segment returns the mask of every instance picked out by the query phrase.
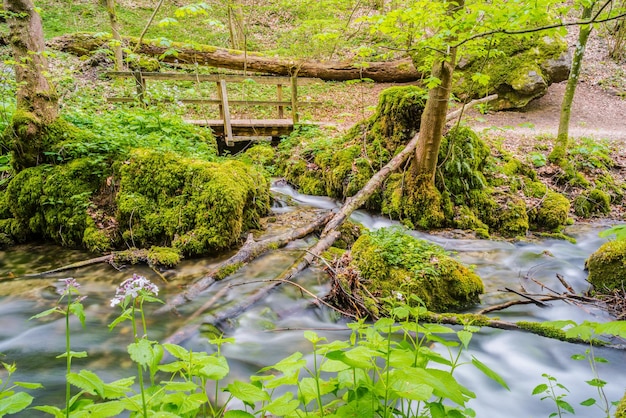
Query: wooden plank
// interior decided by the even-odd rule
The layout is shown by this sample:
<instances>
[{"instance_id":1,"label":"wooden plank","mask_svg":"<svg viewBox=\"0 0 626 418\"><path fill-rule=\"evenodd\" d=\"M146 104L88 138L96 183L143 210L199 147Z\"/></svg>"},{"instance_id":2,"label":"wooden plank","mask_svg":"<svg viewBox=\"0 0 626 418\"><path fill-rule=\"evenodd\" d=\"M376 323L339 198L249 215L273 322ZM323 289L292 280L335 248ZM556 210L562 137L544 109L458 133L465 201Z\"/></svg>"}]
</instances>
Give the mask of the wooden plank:
<instances>
[{"instance_id":1,"label":"wooden plank","mask_svg":"<svg viewBox=\"0 0 626 418\"><path fill-rule=\"evenodd\" d=\"M283 99L283 85L281 84L277 84L277 95L278 101L282 101ZM283 119L284 117L284 107L280 105L278 107L278 115L279 119Z\"/></svg>"},{"instance_id":2,"label":"wooden plank","mask_svg":"<svg viewBox=\"0 0 626 418\"><path fill-rule=\"evenodd\" d=\"M292 106L291 111L292 115L292 119L296 124L299 120L297 95L298 93L298 79L297 75L293 75L290 80L291 84L291 104Z\"/></svg>"},{"instance_id":3,"label":"wooden plank","mask_svg":"<svg viewBox=\"0 0 626 418\"><path fill-rule=\"evenodd\" d=\"M234 136L268 136L277 137L290 134L293 130L293 122L289 119L269 119L265 120L253 119L231 119L231 129ZM185 122L197 125L211 128L216 136L225 136L223 120L218 119L208 120L185 120Z\"/></svg>"},{"instance_id":4,"label":"wooden plank","mask_svg":"<svg viewBox=\"0 0 626 418\"><path fill-rule=\"evenodd\" d=\"M291 81L291 77L277 76L250 76L223 74L203 74L181 73L142 72L143 79L166 80L191 81L199 81L218 82L222 80L229 82L244 82L251 80L257 83L273 85L282 84L289 84ZM302 77L297 79L300 85L307 85L319 83L323 83L322 79L307 77ZM127 71L108 71L105 75L116 77L129 77L133 76L133 72Z\"/></svg>"},{"instance_id":5,"label":"wooden plank","mask_svg":"<svg viewBox=\"0 0 626 418\"><path fill-rule=\"evenodd\" d=\"M199 98L197 99L161 99L148 101L154 103L172 103L195 104L216 104L221 105L222 101L218 99ZM261 106L265 105L270 106L291 106L292 102L290 101L259 101L249 100L245 101L237 100L229 100L229 105L250 106ZM133 102L137 100L137 98L131 97L108 97L106 101L113 103ZM297 106L320 105L323 103L321 102L306 101L308 102L298 102Z\"/></svg>"},{"instance_id":6,"label":"wooden plank","mask_svg":"<svg viewBox=\"0 0 626 418\"><path fill-rule=\"evenodd\" d=\"M226 142L227 146L234 146L233 135L231 125L231 120L226 85L226 80L219 80L220 93L220 97L222 101L223 115L223 123L224 129L226 136Z\"/></svg>"}]
</instances>

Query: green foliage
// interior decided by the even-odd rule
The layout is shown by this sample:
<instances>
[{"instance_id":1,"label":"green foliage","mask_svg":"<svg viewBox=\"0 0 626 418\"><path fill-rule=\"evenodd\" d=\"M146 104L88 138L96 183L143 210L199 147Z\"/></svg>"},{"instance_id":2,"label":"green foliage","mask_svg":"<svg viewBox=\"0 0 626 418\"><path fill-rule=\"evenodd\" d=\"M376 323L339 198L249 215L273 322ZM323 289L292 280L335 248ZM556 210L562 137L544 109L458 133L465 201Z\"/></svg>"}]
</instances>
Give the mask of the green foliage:
<instances>
[{"instance_id":1,"label":"green foliage","mask_svg":"<svg viewBox=\"0 0 626 418\"><path fill-rule=\"evenodd\" d=\"M599 236L605 238L614 235L616 240L626 240L626 225L616 225L612 227L599 233Z\"/></svg>"},{"instance_id":2,"label":"green foliage","mask_svg":"<svg viewBox=\"0 0 626 418\"><path fill-rule=\"evenodd\" d=\"M593 214L606 214L610 212L610 204L611 198L607 193L599 189L595 188L584 192L579 195L574 199L573 204L574 213L579 216L587 218Z\"/></svg>"},{"instance_id":3,"label":"green foliage","mask_svg":"<svg viewBox=\"0 0 626 418\"><path fill-rule=\"evenodd\" d=\"M541 374L549 383L537 385L532 391L532 395L542 395L541 400L550 399L554 402L558 412L551 413L548 417L554 417L558 416L560 417L564 414L568 413L575 414L573 407L566 401L564 399L569 391L565 386L558 382L556 378L547 374Z\"/></svg>"},{"instance_id":4,"label":"green foliage","mask_svg":"<svg viewBox=\"0 0 626 418\"><path fill-rule=\"evenodd\" d=\"M1 361L2 369L6 372L6 376L4 379L0 379L0 417L9 414L15 414L27 408L33 401L33 396L23 391L17 391L17 389L35 389L43 387L42 385L33 383L21 382L12 382L11 377L17 370L16 364L9 364Z\"/></svg>"},{"instance_id":5,"label":"green foliage","mask_svg":"<svg viewBox=\"0 0 626 418\"><path fill-rule=\"evenodd\" d=\"M599 169L607 171L614 165L611 155L611 148L608 142L592 138L583 137L574 142L568 150L568 160L578 171L591 172Z\"/></svg>"},{"instance_id":6,"label":"green foliage","mask_svg":"<svg viewBox=\"0 0 626 418\"><path fill-rule=\"evenodd\" d=\"M479 294L483 292L483 284L477 275L449 256L443 248L423 240L416 239L399 228L382 228L376 231L364 234L352 246L352 263L366 282L370 292L377 297L400 297L397 295L415 295L424 302L429 310L442 312L463 309L477 303Z\"/></svg>"}]
</instances>

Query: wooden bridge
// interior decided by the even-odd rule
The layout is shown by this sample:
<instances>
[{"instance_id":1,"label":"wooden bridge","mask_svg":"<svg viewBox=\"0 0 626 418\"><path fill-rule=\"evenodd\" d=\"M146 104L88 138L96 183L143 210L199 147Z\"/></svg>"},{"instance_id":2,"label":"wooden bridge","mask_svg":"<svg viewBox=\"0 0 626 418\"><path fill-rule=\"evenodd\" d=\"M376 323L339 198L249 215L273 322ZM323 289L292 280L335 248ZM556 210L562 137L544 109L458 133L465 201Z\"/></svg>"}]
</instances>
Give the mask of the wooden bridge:
<instances>
[{"instance_id":1,"label":"wooden bridge","mask_svg":"<svg viewBox=\"0 0 626 418\"><path fill-rule=\"evenodd\" d=\"M182 73L172 73L129 71L115 71L105 73L113 77L134 78L136 83L136 92L133 96L115 97L108 97L107 101L115 103L134 102L140 103L145 106L155 102L165 102L186 104L217 105L219 109L219 119L185 119L186 122L211 128L215 135L224 139L226 146L231 147L238 141L249 141L261 137L270 137L277 138L292 132L295 124L299 123L299 107L305 105L318 105L320 102L298 102L298 85L303 85L320 82L319 79L291 77L267 76L221 75ZM155 100L149 97L146 80L175 81L190 81L198 83L208 82L216 84L216 97L205 97L189 98L179 97ZM244 83L276 86L276 100L229 100L227 89L227 83ZM268 106L275 107L277 111L277 119L239 119L231 118L231 106ZM289 86L289 100L284 99L284 86ZM287 109L290 117L285 117Z\"/></svg>"}]
</instances>

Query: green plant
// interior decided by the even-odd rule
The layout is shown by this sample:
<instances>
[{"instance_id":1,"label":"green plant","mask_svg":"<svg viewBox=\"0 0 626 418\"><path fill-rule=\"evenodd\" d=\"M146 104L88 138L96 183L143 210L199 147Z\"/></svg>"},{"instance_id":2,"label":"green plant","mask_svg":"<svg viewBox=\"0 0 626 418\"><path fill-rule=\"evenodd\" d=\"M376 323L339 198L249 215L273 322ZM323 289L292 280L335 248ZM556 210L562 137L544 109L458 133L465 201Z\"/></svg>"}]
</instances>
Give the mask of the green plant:
<instances>
[{"instance_id":1,"label":"green plant","mask_svg":"<svg viewBox=\"0 0 626 418\"><path fill-rule=\"evenodd\" d=\"M626 224L622 225L616 225L606 230L602 231L598 234L601 237L606 238L611 236L614 235L616 240L620 241L621 240L626 240Z\"/></svg>"},{"instance_id":2,"label":"green plant","mask_svg":"<svg viewBox=\"0 0 626 418\"><path fill-rule=\"evenodd\" d=\"M561 417L567 413L575 414L573 407L566 401L564 399L569 391L565 386L558 382L556 378L545 373L541 375L547 380L547 384L543 383L536 386L532 391L532 395L542 395L541 400L550 399L554 402L557 409L557 411L549 415L549 417Z\"/></svg>"},{"instance_id":3,"label":"green plant","mask_svg":"<svg viewBox=\"0 0 626 418\"><path fill-rule=\"evenodd\" d=\"M529 160L536 168L545 166L547 162L547 158L546 155L540 152L531 152L528 156Z\"/></svg>"},{"instance_id":4,"label":"green plant","mask_svg":"<svg viewBox=\"0 0 626 418\"><path fill-rule=\"evenodd\" d=\"M31 404L34 399L32 395L22 391L15 391L19 388L26 389L35 389L42 388L42 385L37 383L18 382L11 382L11 377L17 369L16 365L3 362L1 362L2 367L7 374L6 378L0 379L0 417L1 417L7 414L14 414L24 410Z\"/></svg>"},{"instance_id":5,"label":"green plant","mask_svg":"<svg viewBox=\"0 0 626 418\"><path fill-rule=\"evenodd\" d=\"M74 358L83 358L87 357L86 351L80 352L75 352L71 350L70 316L73 315L77 317L84 329L85 325L85 316L82 301L85 297L80 297L78 291L80 284L73 278L60 279L64 286L56 291L61 295L57 306L33 316L31 319L42 318L55 313L61 313L65 318L65 340L66 352L56 357L66 359L66 375L65 416L69 418L72 404L70 379L72 360ZM59 304L66 298L66 307L64 308ZM72 301L73 295L78 296Z\"/></svg>"}]
</instances>

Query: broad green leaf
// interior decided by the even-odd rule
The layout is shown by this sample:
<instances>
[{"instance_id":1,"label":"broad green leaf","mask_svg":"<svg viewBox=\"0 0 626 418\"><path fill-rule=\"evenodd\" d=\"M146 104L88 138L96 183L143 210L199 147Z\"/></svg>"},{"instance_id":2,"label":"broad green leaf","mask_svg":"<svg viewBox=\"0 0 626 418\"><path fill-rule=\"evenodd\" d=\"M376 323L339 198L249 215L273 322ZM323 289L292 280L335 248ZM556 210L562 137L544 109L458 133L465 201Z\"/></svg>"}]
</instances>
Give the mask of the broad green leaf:
<instances>
[{"instance_id":1,"label":"broad green leaf","mask_svg":"<svg viewBox=\"0 0 626 418\"><path fill-rule=\"evenodd\" d=\"M205 359L206 364L201 370L200 368L199 374L204 377L211 380L220 380L224 378L228 375L230 369L226 358L222 356L216 356L211 356Z\"/></svg>"},{"instance_id":2,"label":"broad green leaf","mask_svg":"<svg viewBox=\"0 0 626 418\"><path fill-rule=\"evenodd\" d=\"M267 411L277 416L283 416L288 414L294 411L299 406L299 401L293 399L293 394L288 392L266 405L263 410Z\"/></svg>"},{"instance_id":3,"label":"broad green leaf","mask_svg":"<svg viewBox=\"0 0 626 418\"><path fill-rule=\"evenodd\" d=\"M430 413L432 418L446 418L446 414L444 406L439 402L434 403L434 402L428 405Z\"/></svg>"},{"instance_id":4,"label":"broad green leaf","mask_svg":"<svg viewBox=\"0 0 626 418\"><path fill-rule=\"evenodd\" d=\"M84 391L93 395L98 395L103 397L104 393L104 382L94 373L88 370L81 370L78 374L72 373L67 374L67 381L71 384L75 386Z\"/></svg>"},{"instance_id":5,"label":"broad green leaf","mask_svg":"<svg viewBox=\"0 0 626 418\"><path fill-rule=\"evenodd\" d=\"M163 346L163 348L169 353L180 360L189 361L190 356L189 351L182 347L178 345L169 343L165 343L161 345Z\"/></svg>"},{"instance_id":6,"label":"broad green leaf","mask_svg":"<svg viewBox=\"0 0 626 418\"><path fill-rule=\"evenodd\" d=\"M320 342L322 341L326 341L326 338L322 337L319 337L317 333L316 333L312 331L308 330L304 332L304 338L306 339L315 345Z\"/></svg>"},{"instance_id":7,"label":"broad green leaf","mask_svg":"<svg viewBox=\"0 0 626 418\"><path fill-rule=\"evenodd\" d=\"M151 364L154 358L155 354L152 347L152 342L146 339L141 339L135 343L129 344L127 350L132 360L137 363L143 366L147 366Z\"/></svg>"},{"instance_id":8,"label":"broad green leaf","mask_svg":"<svg viewBox=\"0 0 626 418\"><path fill-rule=\"evenodd\" d=\"M589 385L595 387L603 387L606 385L606 381L605 381L601 379L595 378L584 382L586 382Z\"/></svg>"},{"instance_id":9,"label":"broad green leaf","mask_svg":"<svg viewBox=\"0 0 626 418\"><path fill-rule=\"evenodd\" d=\"M302 359L302 354L299 352L295 352L286 358L273 365L261 369L261 371L265 371L273 369L280 371L286 374L290 374L294 371L300 370L302 367L306 366L306 360Z\"/></svg>"},{"instance_id":10,"label":"broad green leaf","mask_svg":"<svg viewBox=\"0 0 626 418\"><path fill-rule=\"evenodd\" d=\"M161 383L163 389L168 391L187 392L191 392L195 391L198 387L198 385L192 382L180 382L166 381Z\"/></svg>"},{"instance_id":11,"label":"broad green leaf","mask_svg":"<svg viewBox=\"0 0 626 418\"><path fill-rule=\"evenodd\" d=\"M224 414L224 418L255 418L255 416L245 411L241 410L229 410Z\"/></svg>"},{"instance_id":12,"label":"broad green leaf","mask_svg":"<svg viewBox=\"0 0 626 418\"><path fill-rule=\"evenodd\" d=\"M30 394L23 392L19 392L4 398L0 399L0 416L7 414L13 414L21 411L29 406L32 402L34 398Z\"/></svg>"},{"instance_id":13,"label":"broad green leaf","mask_svg":"<svg viewBox=\"0 0 626 418\"><path fill-rule=\"evenodd\" d=\"M389 382L392 389L398 397L411 400L420 401L427 401L433 395L433 388L429 385L417 382L416 382L414 377L411 373L407 373L404 369L397 369L391 372L390 377L391 382Z\"/></svg>"},{"instance_id":14,"label":"broad green leaf","mask_svg":"<svg viewBox=\"0 0 626 418\"><path fill-rule=\"evenodd\" d=\"M102 403L97 403L89 406L84 409L88 412L90 417L97 417L101 418L114 417L119 415L124 410L124 406L122 402L118 401L110 401Z\"/></svg>"},{"instance_id":15,"label":"broad green leaf","mask_svg":"<svg viewBox=\"0 0 626 418\"><path fill-rule=\"evenodd\" d=\"M103 385L104 394L103 398L108 399L117 399L122 397L126 395L130 390L135 381L135 377L128 377Z\"/></svg>"},{"instance_id":16,"label":"broad green leaf","mask_svg":"<svg viewBox=\"0 0 626 418\"><path fill-rule=\"evenodd\" d=\"M599 334L607 335L618 336L622 338L626 338L626 321L613 321L605 323L598 324L595 331Z\"/></svg>"},{"instance_id":17,"label":"broad green leaf","mask_svg":"<svg viewBox=\"0 0 626 418\"><path fill-rule=\"evenodd\" d=\"M69 311L75 316L79 319L83 328L85 327L85 316L84 309L82 303L76 302L74 302L69 305Z\"/></svg>"},{"instance_id":18,"label":"broad green leaf","mask_svg":"<svg viewBox=\"0 0 626 418\"><path fill-rule=\"evenodd\" d=\"M36 406L31 409L33 409L41 411L49 414L55 416L55 418L63 418L67 415L63 412L57 407L45 405L46 406Z\"/></svg>"},{"instance_id":19,"label":"broad green leaf","mask_svg":"<svg viewBox=\"0 0 626 418\"><path fill-rule=\"evenodd\" d=\"M457 335L459 339L465 348L467 349L473 335L470 331L461 330L457 332Z\"/></svg>"},{"instance_id":20,"label":"broad green leaf","mask_svg":"<svg viewBox=\"0 0 626 418\"><path fill-rule=\"evenodd\" d=\"M501 386L510 391L510 389L502 377L483 363L473 356L472 357L472 363L476 368L482 372L488 377L500 384Z\"/></svg>"},{"instance_id":21,"label":"broad green leaf","mask_svg":"<svg viewBox=\"0 0 626 418\"><path fill-rule=\"evenodd\" d=\"M320 366L320 370L324 372L329 372L334 373L345 370L350 369L350 366L345 363L341 361L330 359L326 359L326 361Z\"/></svg>"},{"instance_id":22,"label":"broad green leaf","mask_svg":"<svg viewBox=\"0 0 626 418\"><path fill-rule=\"evenodd\" d=\"M318 394L318 385L316 379L308 377L302 379L298 384L298 395L304 405L306 405L313 400L317 398ZM319 386L320 396L333 392L336 388L336 383L323 380L319 380Z\"/></svg>"},{"instance_id":23,"label":"broad green leaf","mask_svg":"<svg viewBox=\"0 0 626 418\"><path fill-rule=\"evenodd\" d=\"M270 399L269 395L264 391L256 386L245 382L235 381L227 386L225 390L229 392L234 396L244 402L251 404L261 401L269 401Z\"/></svg>"},{"instance_id":24,"label":"broad green leaf","mask_svg":"<svg viewBox=\"0 0 626 418\"><path fill-rule=\"evenodd\" d=\"M575 412L572 406L567 402L561 399L558 399L555 401L559 408L560 408L565 411L572 413L570 414L575 414Z\"/></svg>"},{"instance_id":25,"label":"broad green leaf","mask_svg":"<svg viewBox=\"0 0 626 418\"><path fill-rule=\"evenodd\" d=\"M449 372L430 368L425 370L430 378L423 382L433 387L435 396L441 396L450 400L462 406L465 406L465 396L475 398L475 394L460 385Z\"/></svg>"}]
</instances>

